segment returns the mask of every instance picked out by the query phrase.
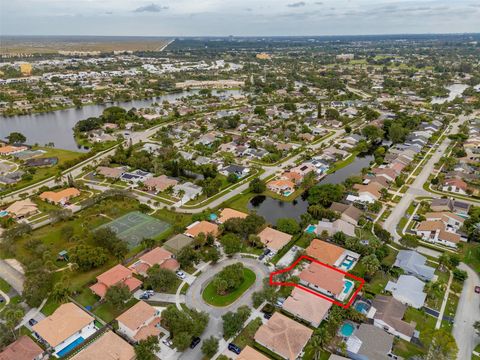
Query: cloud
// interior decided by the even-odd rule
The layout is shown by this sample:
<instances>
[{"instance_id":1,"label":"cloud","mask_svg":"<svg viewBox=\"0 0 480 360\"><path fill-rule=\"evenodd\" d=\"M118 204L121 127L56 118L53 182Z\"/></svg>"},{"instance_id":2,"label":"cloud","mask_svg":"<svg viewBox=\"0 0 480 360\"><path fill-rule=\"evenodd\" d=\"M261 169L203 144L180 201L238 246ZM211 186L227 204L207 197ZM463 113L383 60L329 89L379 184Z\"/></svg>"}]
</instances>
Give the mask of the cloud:
<instances>
[{"instance_id":1,"label":"cloud","mask_svg":"<svg viewBox=\"0 0 480 360\"><path fill-rule=\"evenodd\" d=\"M146 12L160 12L160 11L168 9L168 6L162 6L152 3L151 4L139 7L134 10L134 12L139 12L137 13Z\"/></svg>"},{"instance_id":2,"label":"cloud","mask_svg":"<svg viewBox=\"0 0 480 360\"><path fill-rule=\"evenodd\" d=\"M298 2L287 4L287 7L294 8L302 7L306 5L306 3L304 1L300 1Z\"/></svg>"},{"instance_id":3,"label":"cloud","mask_svg":"<svg viewBox=\"0 0 480 360\"><path fill-rule=\"evenodd\" d=\"M320 1L318 1L313 4L317 5L323 5L324 3Z\"/></svg>"}]
</instances>

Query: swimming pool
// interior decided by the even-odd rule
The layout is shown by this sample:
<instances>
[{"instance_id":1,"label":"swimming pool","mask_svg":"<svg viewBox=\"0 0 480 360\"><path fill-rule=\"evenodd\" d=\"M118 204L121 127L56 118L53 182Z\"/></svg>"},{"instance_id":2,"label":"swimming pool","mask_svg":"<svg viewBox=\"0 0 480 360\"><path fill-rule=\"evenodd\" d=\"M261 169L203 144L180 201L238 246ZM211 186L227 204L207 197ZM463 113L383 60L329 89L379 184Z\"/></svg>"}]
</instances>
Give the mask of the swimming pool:
<instances>
[{"instance_id":1,"label":"swimming pool","mask_svg":"<svg viewBox=\"0 0 480 360\"><path fill-rule=\"evenodd\" d=\"M316 229L316 225L309 225L306 229L305 231L308 233L312 234L315 233Z\"/></svg>"},{"instance_id":2,"label":"swimming pool","mask_svg":"<svg viewBox=\"0 0 480 360\"><path fill-rule=\"evenodd\" d=\"M353 333L355 328L353 324L347 322L342 325L340 329L340 334L345 337L350 337Z\"/></svg>"},{"instance_id":3,"label":"swimming pool","mask_svg":"<svg viewBox=\"0 0 480 360\"><path fill-rule=\"evenodd\" d=\"M85 341L86 340L82 337L79 337L74 341L61 350L57 352L57 356L60 357L62 357L66 355L71 351L77 346Z\"/></svg>"},{"instance_id":4,"label":"swimming pool","mask_svg":"<svg viewBox=\"0 0 480 360\"><path fill-rule=\"evenodd\" d=\"M353 282L349 280L345 280L344 282L344 286L343 293L345 294L349 294L352 289L354 285L354 283Z\"/></svg>"},{"instance_id":5,"label":"swimming pool","mask_svg":"<svg viewBox=\"0 0 480 360\"><path fill-rule=\"evenodd\" d=\"M210 220L213 221L217 220L218 216L215 214L213 213L209 215Z\"/></svg>"},{"instance_id":6,"label":"swimming pool","mask_svg":"<svg viewBox=\"0 0 480 360\"><path fill-rule=\"evenodd\" d=\"M370 305L362 301L358 301L354 306L355 309L359 312L363 314L367 314L368 311L370 307Z\"/></svg>"},{"instance_id":7,"label":"swimming pool","mask_svg":"<svg viewBox=\"0 0 480 360\"><path fill-rule=\"evenodd\" d=\"M0 212L0 217L4 217L8 215L8 211L2 210Z\"/></svg>"},{"instance_id":8,"label":"swimming pool","mask_svg":"<svg viewBox=\"0 0 480 360\"><path fill-rule=\"evenodd\" d=\"M342 262L341 267L347 270L349 270L351 268L355 261L352 259L347 259L347 258Z\"/></svg>"},{"instance_id":9,"label":"swimming pool","mask_svg":"<svg viewBox=\"0 0 480 360\"><path fill-rule=\"evenodd\" d=\"M292 191L286 191L282 194L286 197L287 197L292 194Z\"/></svg>"}]
</instances>

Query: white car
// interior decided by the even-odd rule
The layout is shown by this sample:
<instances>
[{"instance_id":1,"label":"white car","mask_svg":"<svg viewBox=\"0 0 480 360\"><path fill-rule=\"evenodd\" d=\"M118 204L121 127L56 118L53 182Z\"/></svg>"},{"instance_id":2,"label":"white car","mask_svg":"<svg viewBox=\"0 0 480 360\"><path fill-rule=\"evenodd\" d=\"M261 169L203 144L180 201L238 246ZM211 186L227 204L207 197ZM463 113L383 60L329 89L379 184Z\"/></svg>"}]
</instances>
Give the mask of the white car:
<instances>
[{"instance_id":1,"label":"white car","mask_svg":"<svg viewBox=\"0 0 480 360\"><path fill-rule=\"evenodd\" d=\"M164 339L163 341L162 339L162 343L167 346L170 347L174 346L173 345L173 342L172 341L168 339Z\"/></svg>"},{"instance_id":2,"label":"white car","mask_svg":"<svg viewBox=\"0 0 480 360\"><path fill-rule=\"evenodd\" d=\"M176 274L178 278L182 279L182 280L186 278L186 277L185 273L181 271L177 271Z\"/></svg>"}]
</instances>

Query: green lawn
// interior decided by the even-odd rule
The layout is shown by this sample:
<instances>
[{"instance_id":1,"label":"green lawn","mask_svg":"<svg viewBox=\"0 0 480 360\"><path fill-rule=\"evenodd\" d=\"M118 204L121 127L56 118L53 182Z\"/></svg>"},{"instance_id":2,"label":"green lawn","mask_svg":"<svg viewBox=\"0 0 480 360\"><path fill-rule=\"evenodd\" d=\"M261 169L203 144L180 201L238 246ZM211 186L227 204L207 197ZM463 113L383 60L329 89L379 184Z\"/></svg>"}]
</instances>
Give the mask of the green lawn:
<instances>
[{"instance_id":1,"label":"green lawn","mask_svg":"<svg viewBox=\"0 0 480 360\"><path fill-rule=\"evenodd\" d=\"M477 273L480 272L480 244L478 243L465 243L464 242L462 251L464 256L464 257L463 261L475 270Z\"/></svg>"},{"instance_id":2,"label":"green lawn","mask_svg":"<svg viewBox=\"0 0 480 360\"><path fill-rule=\"evenodd\" d=\"M247 325L237 336L233 341L233 343L243 349L247 346L253 347L255 342L254 340L254 336L258 329L262 324L262 322L261 318L257 318L248 323Z\"/></svg>"},{"instance_id":3,"label":"green lawn","mask_svg":"<svg viewBox=\"0 0 480 360\"><path fill-rule=\"evenodd\" d=\"M8 294L8 293L11 289L11 287L4 279L0 278L0 290Z\"/></svg>"},{"instance_id":4,"label":"green lawn","mask_svg":"<svg viewBox=\"0 0 480 360\"><path fill-rule=\"evenodd\" d=\"M49 297L47 301L41 311L45 316L48 316L52 314L60 305L60 304L51 297Z\"/></svg>"},{"instance_id":5,"label":"green lawn","mask_svg":"<svg viewBox=\"0 0 480 360\"><path fill-rule=\"evenodd\" d=\"M235 290L225 295L218 295L216 292L212 282L209 283L205 289L202 294L202 298L208 303L214 306L223 307L231 304L239 298L256 280L256 276L254 272L248 268L244 268L244 280L242 284Z\"/></svg>"}]
</instances>

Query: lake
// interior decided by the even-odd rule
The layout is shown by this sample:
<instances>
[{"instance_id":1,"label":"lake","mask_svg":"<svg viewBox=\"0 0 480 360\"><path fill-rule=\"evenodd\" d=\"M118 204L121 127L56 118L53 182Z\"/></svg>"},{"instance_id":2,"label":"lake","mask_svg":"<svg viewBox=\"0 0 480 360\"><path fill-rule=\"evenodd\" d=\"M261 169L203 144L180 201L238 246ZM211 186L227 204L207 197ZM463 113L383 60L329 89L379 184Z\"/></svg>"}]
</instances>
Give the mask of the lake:
<instances>
[{"instance_id":1,"label":"lake","mask_svg":"<svg viewBox=\"0 0 480 360\"><path fill-rule=\"evenodd\" d=\"M252 198L248 204L248 209L257 212L257 214L262 216L271 224L276 225L277 220L281 218L293 218L300 222L301 215L307 211L309 205L306 199L308 194L304 193L293 201L284 201L271 198L263 195L259 195ZM358 156L356 158L352 163L333 173L328 175L321 180L318 184L337 184L341 183L351 176L356 175L361 175L361 169L370 166L370 162L375 159L373 155L367 155L362 157Z\"/></svg>"},{"instance_id":2,"label":"lake","mask_svg":"<svg viewBox=\"0 0 480 360\"><path fill-rule=\"evenodd\" d=\"M374 160L374 155L367 155L365 156L357 156L353 162L333 173L329 174L320 180L319 184L338 184L343 182L349 177L356 175L361 175L361 170L366 167L370 167L370 162Z\"/></svg>"},{"instance_id":3,"label":"lake","mask_svg":"<svg viewBox=\"0 0 480 360\"><path fill-rule=\"evenodd\" d=\"M300 222L300 216L307 211L309 205L306 199L306 193L292 201L283 201L262 195L255 196L250 201L248 205L249 210L256 211L258 215L263 216L267 221L269 223L276 225L277 220L281 218L293 218Z\"/></svg>"},{"instance_id":4,"label":"lake","mask_svg":"<svg viewBox=\"0 0 480 360\"><path fill-rule=\"evenodd\" d=\"M115 106L120 106L126 109L134 108L143 108L151 106L155 102L160 103L166 100L171 102L190 95L196 94L200 90L190 90L142 100L136 100L96 105L89 105L79 108L73 108L38 114L32 114L7 117L0 116L0 138L3 139L11 133L15 131L24 134L27 138L27 143L32 145L36 143L43 145L53 142L55 147L68 150L79 151L87 151L79 146L74 139L73 130L76 123L89 117L96 117L102 114L103 110L108 107ZM217 94L223 96L237 95L242 92L238 90L214 91L213 94Z\"/></svg>"}]
</instances>

